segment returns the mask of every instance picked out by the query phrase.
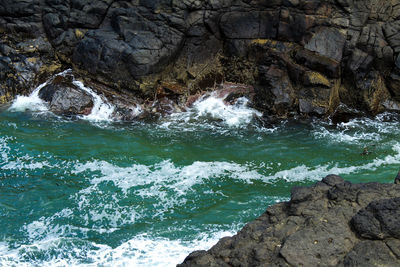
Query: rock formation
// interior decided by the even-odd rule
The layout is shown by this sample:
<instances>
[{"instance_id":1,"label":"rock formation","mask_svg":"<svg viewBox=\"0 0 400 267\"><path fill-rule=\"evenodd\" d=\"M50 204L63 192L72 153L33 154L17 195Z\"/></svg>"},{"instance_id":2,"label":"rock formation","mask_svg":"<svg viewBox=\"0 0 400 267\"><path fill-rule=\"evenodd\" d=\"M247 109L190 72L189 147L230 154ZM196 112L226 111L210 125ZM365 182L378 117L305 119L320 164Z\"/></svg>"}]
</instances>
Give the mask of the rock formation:
<instances>
[{"instance_id":1,"label":"rock formation","mask_svg":"<svg viewBox=\"0 0 400 267\"><path fill-rule=\"evenodd\" d=\"M354 184L345 181L339 176L331 175L310 187L297 187L292 189L290 202L279 203L268 208L266 212L254 221L248 224L234 236L222 238L217 244L207 251L198 251L191 253L179 267L192 266L304 266L400 266L400 184L382 184L378 183Z\"/></svg>"},{"instance_id":2,"label":"rock formation","mask_svg":"<svg viewBox=\"0 0 400 267\"><path fill-rule=\"evenodd\" d=\"M100 89L104 86L122 94L130 91L134 96L155 100L158 90L167 87L183 88L182 95L187 96L214 86L226 81L250 85L255 88L255 106L266 114L285 118L299 114L324 116L336 113L336 118L346 118L357 115L350 111L355 109L374 114L387 110L400 110L400 90L400 0L156 0L97 0L93 1L83 0L60 1L56 0L0 0L0 101L5 102L58 71L71 67L89 82L98 85Z\"/></svg>"},{"instance_id":3,"label":"rock formation","mask_svg":"<svg viewBox=\"0 0 400 267\"><path fill-rule=\"evenodd\" d=\"M92 109L94 104L90 94L81 90L75 85L72 82L73 77L70 75L65 77L61 76L56 76L51 83L44 86L39 92L39 97L45 101L49 103L49 107L52 112L56 114L64 115L68 115L89 114Z\"/></svg>"}]
</instances>

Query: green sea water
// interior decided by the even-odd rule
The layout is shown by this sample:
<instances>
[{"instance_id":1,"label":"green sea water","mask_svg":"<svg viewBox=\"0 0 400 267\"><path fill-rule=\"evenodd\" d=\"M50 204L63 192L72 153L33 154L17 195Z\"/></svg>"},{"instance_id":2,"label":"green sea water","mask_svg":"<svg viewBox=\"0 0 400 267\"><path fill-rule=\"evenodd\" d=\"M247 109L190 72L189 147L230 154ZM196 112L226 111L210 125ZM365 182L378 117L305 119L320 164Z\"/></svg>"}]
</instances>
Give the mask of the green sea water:
<instances>
[{"instance_id":1,"label":"green sea water","mask_svg":"<svg viewBox=\"0 0 400 267\"><path fill-rule=\"evenodd\" d=\"M189 114L177 115L152 123L128 123L81 119L65 119L44 112L3 108L0 114L0 266L173 266L182 261L192 250L209 249L221 237L234 234L246 223L261 215L267 207L275 203L288 200L292 186L309 185L332 173L341 175L350 182L392 182L400 166L399 120L397 115L385 114L372 119L358 119L334 126L324 121L284 122L272 128L261 128L253 118L256 113L249 108L238 109L233 112L227 108L220 109L220 102L205 101Z\"/></svg>"}]
</instances>

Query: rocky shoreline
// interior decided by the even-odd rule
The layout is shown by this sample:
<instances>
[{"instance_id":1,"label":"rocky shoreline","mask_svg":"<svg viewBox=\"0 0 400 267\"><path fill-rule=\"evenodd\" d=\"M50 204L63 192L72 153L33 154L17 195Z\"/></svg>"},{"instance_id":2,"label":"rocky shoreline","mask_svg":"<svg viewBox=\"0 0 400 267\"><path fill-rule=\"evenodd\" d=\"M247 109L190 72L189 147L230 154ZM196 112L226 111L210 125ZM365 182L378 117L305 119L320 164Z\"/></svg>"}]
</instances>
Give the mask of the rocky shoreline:
<instances>
[{"instance_id":1,"label":"rocky shoreline","mask_svg":"<svg viewBox=\"0 0 400 267\"><path fill-rule=\"evenodd\" d=\"M77 83L77 79L114 105L113 118L124 121L147 120L187 110L199 98L215 94L229 104L234 104L242 96L248 97L253 107L263 113L261 121L266 124L281 119L316 116L330 119L334 122L347 121L354 117L374 115L387 111L400 112L400 0L132 0L70 0L0 0L0 104L11 102L18 95L29 95L33 89L47 81L37 94L49 105L49 110L61 116L90 115L96 100ZM400 186L398 177L395 184L352 184L332 174L311 187L293 188L291 201L272 206L256 220L248 224L235 236L223 238L211 250L192 252L180 266L400 266ZM62 75L56 74L68 69L72 70Z\"/></svg>"},{"instance_id":2,"label":"rocky shoreline","mask_svg":"<svg viewBox=\"0 0 400 267\"><path fill-rule=\"evenodd\" d=\"M253 106L264 114L264 120L282 119L300 116L332 117L338 121L345 121L352 117L378 114L385 111L400 111L400 25L399 21L400 7L398 0L389 1L373 0L362 1L348 0L278 0L274 1L256 0L249 1L243 0L174 1L166 0L126 1L102 0L93 1L23 0L5 0L0 3L0 103L10 102L17 94L25 94L53 75L69 68L97 93L118 98L117 102L122 110L133 103L146 103L150 101L153 109L166 113L183 108L195 96L222 86L227 83L253 88ZM68 87L71 94L76 93Z\"/></svg>"},{"instance_id":3,"label":"rocky shoreline","mask_svg":"<svg viewBox=\"0 0 400 267\"><path fill-rule=\"evenodd\" d=\"M274 205L268 208L266 212L254 221L249 223L233 237L222 238L217 244L207 251L196 251L190 254L179 267L190 266L336 266L400 266L400 227L398 223L400 219L400 172L394 184L371 183L363 184L352 184L335 175L329 175L321 181L310 187L296 187L292 189L290 201Z\"/></svg>"}]
</instances>

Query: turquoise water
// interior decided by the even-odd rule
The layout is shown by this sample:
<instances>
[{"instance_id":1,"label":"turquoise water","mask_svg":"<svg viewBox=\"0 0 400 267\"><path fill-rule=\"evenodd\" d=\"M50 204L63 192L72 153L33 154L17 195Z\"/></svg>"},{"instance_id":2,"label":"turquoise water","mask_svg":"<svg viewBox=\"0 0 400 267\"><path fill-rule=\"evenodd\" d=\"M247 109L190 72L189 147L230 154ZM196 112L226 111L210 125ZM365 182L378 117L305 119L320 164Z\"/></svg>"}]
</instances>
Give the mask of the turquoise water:
<instances>
[{"instance_id":1,"label":"turquoise water","mask_svg":"<svg viewBox=\"0 0 400 267\"><path fill-rule=\"evenodd\" d=\"M126 123L89 120L85 119L69 120L57 117L46 112L16 111L3 108L0 117L0 266L59 266L74 265L97 266L173 266L181 261L193 250L210 248L220 237L233 234L245 224L262 214L269 205L289 199L291 186L309 185L331 173L339 174L351 182L392 182L400 166L400 143L398 139L400 132L398 117L388 114L372 119L361 119L334 126L322 121L284 122L274 128L262 128L246 113L251 109L243 109L247 119L234 120L241 114L204 112L200 107L189 115L178 115L153 123ZM370 154L361 155L366 147Z\"/></svg>"}]
</instances>

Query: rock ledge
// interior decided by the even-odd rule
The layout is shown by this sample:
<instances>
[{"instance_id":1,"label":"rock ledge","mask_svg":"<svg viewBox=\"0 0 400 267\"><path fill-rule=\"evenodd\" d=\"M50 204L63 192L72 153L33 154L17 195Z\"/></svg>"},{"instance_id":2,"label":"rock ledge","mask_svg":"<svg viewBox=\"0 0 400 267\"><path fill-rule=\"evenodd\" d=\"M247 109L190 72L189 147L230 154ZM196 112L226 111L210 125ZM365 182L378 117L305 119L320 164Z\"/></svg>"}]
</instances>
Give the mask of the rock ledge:
<instances>
[{"instance_id":1,"label":"rock ledge","mask_svg":"<svg viewBox=\"0 0 400 267\"><path fill-rule=\"evenodd\" d=\"M180 266L333 266L400 266L400 199L400 185L394 184L369 183L365 184L352 184L335 175L329 175L321 181L310 187L296 187L292 189L290 201L271 206L258 218L248 224L234 236L222 238L217 244L207 251L196 251L190 254Z\"/></svg>"}]
</instances>

